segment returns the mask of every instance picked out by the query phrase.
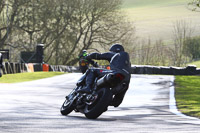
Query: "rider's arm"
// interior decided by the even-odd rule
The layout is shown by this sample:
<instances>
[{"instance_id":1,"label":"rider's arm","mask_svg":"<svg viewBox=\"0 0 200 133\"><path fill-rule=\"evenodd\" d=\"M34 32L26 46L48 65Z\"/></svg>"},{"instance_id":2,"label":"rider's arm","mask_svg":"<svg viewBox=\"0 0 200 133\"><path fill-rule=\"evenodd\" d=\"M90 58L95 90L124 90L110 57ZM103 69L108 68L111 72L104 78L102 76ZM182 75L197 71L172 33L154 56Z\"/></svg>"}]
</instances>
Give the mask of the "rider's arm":
<instances>
[{"instance_id":1,"label":"rider's arm","mask_svg":"<svg viewBox=\"0 0 200 133\"><path fill-rule=\"evenodd\" d=\"M113 55L113 53L109 52L105 53L92 53L87 56L87 59L91 59L102 60L106 60L110 61Z\"/></svg>"}]
</instances>

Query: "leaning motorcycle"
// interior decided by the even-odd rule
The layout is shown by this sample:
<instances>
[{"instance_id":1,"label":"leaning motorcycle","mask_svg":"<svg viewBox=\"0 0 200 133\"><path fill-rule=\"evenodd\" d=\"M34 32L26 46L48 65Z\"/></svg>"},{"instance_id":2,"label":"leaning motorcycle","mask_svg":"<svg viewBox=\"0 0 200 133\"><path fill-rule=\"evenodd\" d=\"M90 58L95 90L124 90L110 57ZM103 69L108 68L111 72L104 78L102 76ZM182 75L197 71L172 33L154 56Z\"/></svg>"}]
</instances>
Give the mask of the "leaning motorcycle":
<instances>
[{"instance_id":1,"label":"leaning motorcycle","mask_svg":"<svg viewBox=\"0 0 200 133\"><path fill-rule=\"evenodd\" d=\"M82 76L82 78L78 81L76 85L77 85L66 98L62 106L61 107L60 111L62 115L67 115L71 113L73 111L82 113L89 119L95 119L99 117L103 112L107 111L108 105L112 105L112 101L115 94L122 92L126 85L127 84L123 81L125 77L123 74L119 73L109 73L100 78L96 78L92 88L93 88L91 93L86 93L79 91L86 86L85 82L86 76L86 74Z\"/></svg>"}]
</instances>

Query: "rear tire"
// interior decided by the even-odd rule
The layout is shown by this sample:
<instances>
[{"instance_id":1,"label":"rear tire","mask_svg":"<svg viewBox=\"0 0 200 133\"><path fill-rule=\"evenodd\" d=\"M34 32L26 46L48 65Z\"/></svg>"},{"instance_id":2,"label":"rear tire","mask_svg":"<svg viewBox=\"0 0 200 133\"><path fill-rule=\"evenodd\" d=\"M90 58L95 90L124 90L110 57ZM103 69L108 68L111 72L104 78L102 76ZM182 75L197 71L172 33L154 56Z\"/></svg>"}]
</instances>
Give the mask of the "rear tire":
<instances>
[{"instance_id":1,"label":"rear tire","mask_svg":"<svg viewBox=\"0 0 200 133\"><path fill-rule=\"evenodd\" d=\"M91 105L87 105L85 108L84 113L85 111L85 116L89 119L94 119L98 118L101 114L107 110L107 108L112 100L112 94L110 89L108 88L103 88L97 91L98 95L98 97L96 101Z\"/></svg>"}]
</instances>

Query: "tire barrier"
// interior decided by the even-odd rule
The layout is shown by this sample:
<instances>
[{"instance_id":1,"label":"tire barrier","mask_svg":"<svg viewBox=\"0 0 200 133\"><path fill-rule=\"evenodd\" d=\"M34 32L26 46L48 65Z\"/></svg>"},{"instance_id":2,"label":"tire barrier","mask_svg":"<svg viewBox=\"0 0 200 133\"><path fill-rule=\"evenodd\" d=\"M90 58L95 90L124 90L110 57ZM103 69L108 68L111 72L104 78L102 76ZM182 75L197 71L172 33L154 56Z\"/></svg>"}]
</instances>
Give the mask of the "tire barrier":
<instances>
[{"instance_id":1,"label":"tire barrier","mask_svg":"<svg viewBox=\"0 0 200 133\"><path fill-rule=\"evenodd\" d=\"M131 69L131 73L134 74L153 74L168 75L200 75L200 69L196 68L196 66L192 66L191 64L191 66L183 67L172 67L156 66L146 66L132 65Z\"/></svg>"},{"instance_id":2,"label":"tire barrier","mask_svg":"<svg viewBox=\"0 0 200 133\"><path fill-rule=\"evenodd\" d=\"M46 72L50 71L65 72L80 72L79 67L70 66L60 65L53 65L37 63L15 63L5 62L3 63L3 67L4 68L0 69L1 72L0 73L5 74L11 74L27 72L35 72L42 71Z\"/></svg>"},{"instance_id":3,"label":"tire barrier","mask_svg":"<svg viewBox=\"0 0 200 133\"><path fill-rule=\"evenodd\" d=\"M80 72L79 67L73 66L57 65L53 65L37 63L27 63L29 64L23 63L14 63L4 62L3 65L4 66L1 71L2 71L3 74L10 74L28 72L48 71L61 72ZM138 65L132 65L131 70L131 74L151 74L170 75L200 75L200 69L196 68L196 66L178 67L172 67L156 66Z\"/></svg>"},{"instance_id":4,"label":"tire barrier","mask_svg":"<svg viewBox=\"0 0 200 133\"><path fill-rule=\"evenodd\" d=\"M49 65L49 71L53 71L66 72L80 72L79 67L73 66L57 65Z\"/></svg>"},{"instance_id":5,"label":"tire barrier","mask_svg":"<svg viewBox=\"0 0 200 133\"><path fill-rule=\"evenodd\" d=\"M14 63L4 62L3 64L2 73L5 74L22 73L25 72L29 71L28 70L28 66L26 64L22 63Z\"/></svg>"}]
</instances>

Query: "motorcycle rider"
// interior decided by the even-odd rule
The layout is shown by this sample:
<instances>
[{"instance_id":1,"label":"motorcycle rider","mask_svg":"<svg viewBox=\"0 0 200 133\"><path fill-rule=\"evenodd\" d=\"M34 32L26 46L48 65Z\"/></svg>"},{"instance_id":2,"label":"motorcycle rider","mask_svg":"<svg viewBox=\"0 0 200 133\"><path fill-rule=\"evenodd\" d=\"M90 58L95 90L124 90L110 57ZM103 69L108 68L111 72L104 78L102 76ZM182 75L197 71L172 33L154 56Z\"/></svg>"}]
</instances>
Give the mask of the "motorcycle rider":
<instances>
[{"instance_id":1,"label":"motorcycle rider","mask_svg":"<svg viewBox=\"0 0 200 133\"><path fill-rule=\"evenodd\" d=\"M85 73L88 68L89 68L89 64L91 64L95 67L98 67L97 63L91 60L87 60L85 57L88 55L86 50L83 50L81 54L79 56L79 68L83 74L84 73Z\"/></svg>"},{"instance_id":2,"label":"motorcycle rider","mask_svg":"<svg viewBox=\"0 0 200 133\"><path fill-rule=\"evenodd\" d=\"M124 51L124 47L120 44L114 44L110 47L109 51L111 52L101 53L92 53L87 56L86 59L91 60L91 59L102 60L108 60L110 63L110 70L97 68L88 69L85 74L86 74L86 87L79 91L87 93L91 92L93 83L96 76L97 77L101 77L109 73L120 73L124 75L125 77L124 82L126 83L126 87L118 94L115 95L111 104L111 106L118 107L122 102L125 94L128 88L130 80L131 75L130 71L131 65L128 53Z\"/></svg>"}]
</instances>

